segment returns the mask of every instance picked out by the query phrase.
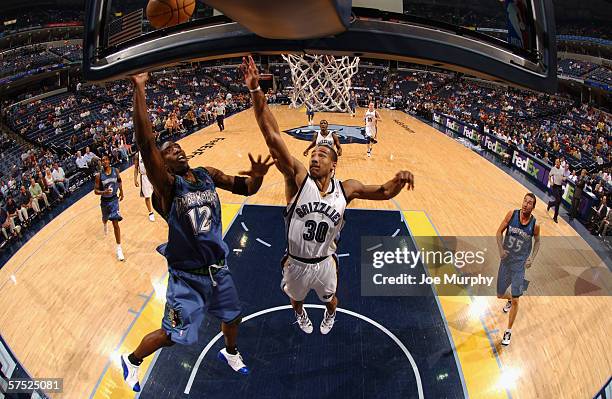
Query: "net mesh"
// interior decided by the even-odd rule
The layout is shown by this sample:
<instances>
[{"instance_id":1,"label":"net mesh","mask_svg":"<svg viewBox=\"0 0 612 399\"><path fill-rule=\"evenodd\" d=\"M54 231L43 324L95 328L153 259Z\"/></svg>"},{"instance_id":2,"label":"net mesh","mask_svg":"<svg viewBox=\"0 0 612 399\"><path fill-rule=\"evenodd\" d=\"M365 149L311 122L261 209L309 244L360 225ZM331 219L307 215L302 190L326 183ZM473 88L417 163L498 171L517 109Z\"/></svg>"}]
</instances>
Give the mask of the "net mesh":
<instances>
[{"instance_id":1,"label":"net mesh","mask_svg":"<svg viewBox=\"0 0 612 399\"><path fill-rule=\"evenodd\" d=\"M338 57L327 55L299 54L286 54L282 57L289 64L294 88L291 98L292 106L296 108L307 105L316 111L350 112L349 104L351 83L351 79L358 69L359 57L350 57L346 56Z\"/></svg>"}]
</instances>

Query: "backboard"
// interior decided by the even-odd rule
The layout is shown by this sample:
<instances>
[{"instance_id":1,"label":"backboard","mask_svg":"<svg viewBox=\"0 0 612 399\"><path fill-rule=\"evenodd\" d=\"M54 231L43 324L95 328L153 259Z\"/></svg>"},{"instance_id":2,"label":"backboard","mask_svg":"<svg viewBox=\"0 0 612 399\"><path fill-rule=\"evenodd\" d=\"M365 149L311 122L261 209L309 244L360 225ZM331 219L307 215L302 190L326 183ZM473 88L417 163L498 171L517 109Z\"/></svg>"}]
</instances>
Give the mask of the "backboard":
<instances>
[{"instance_id":1,"label":"backboard","mask_svg":"<svg viewBox=\"0 0 612 399\"><path fill-rule=\"evenodd\" d=\"M85 78L91 81L111 80L136 72L187 61L214 59L252 54L310 53L385 59L435 66L541 91L552 92L556 89L556 38L552 0L491 0L485 1L381 0L316 0L305 2L298 0L265 0L254 2L247 0L208 0L199 4L191 21L177 26L157 30L148 25L144 11L146 0L90 0L87 9L83 69ZM220 9L214 12L212 6Z\"/></svg>"}]
</instances>

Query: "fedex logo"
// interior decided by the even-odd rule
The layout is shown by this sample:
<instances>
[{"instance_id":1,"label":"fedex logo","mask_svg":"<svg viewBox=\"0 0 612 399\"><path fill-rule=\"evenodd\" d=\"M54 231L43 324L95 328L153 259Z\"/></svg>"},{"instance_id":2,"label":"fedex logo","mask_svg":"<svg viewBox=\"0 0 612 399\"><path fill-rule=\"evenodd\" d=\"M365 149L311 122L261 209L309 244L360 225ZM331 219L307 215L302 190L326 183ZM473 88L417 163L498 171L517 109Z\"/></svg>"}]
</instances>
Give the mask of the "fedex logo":
<instances>
[{"instance_id":1,"label":"fedex logo","mask_svg":"<svg viewBox=\"0 0 612 399\"><path fill-rule=\"evenodd\" d=\"M496 142L492 140L487 136L485 137L484 146L488 149L496 153L501 153L501 146Z\"/></svg>"},{"instance_id":2,"label":"fedex logo","mask_svg":"<svg viewBox=\"0 0 612 399\"><path fill-rule=\"evenodd\" d=\"M514 151L512 162L514 165L536 179L538 179L538 175L539 169L535 167L534 162L530 159L521 157L518 151Z\"/></svg>"},{"instance_id":3,"label":"fedex logo","mask_svg":"<svg viewBox=\"0 0 612 399\"><path fill-rule=\"evenodd\" d=\"M473 130L469 128L466 128L464 132L466 137L472 140L479 140L480 138L480 136Z\"/></svg>"}]
</instances>

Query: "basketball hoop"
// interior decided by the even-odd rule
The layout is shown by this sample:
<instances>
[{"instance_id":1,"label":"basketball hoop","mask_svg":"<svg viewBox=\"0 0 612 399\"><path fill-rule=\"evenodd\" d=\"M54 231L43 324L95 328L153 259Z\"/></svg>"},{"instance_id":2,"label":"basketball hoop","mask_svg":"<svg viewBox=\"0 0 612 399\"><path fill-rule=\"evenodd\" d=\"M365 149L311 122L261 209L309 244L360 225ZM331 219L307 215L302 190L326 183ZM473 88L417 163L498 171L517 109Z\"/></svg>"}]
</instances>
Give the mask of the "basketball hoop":
<instances>
[{"instance_id":1,"label":"basketball hoop","mask_svg":"<svg viewBox=\"0 0 612 399\"><path fill-rule=\"evenodd\" d=\"M291 97L292 107L298 108L304 105L310 106L313 110L321 111L350 112L349 102L350 98L351 79L358 69L359 57L352 58L347 56L337 57L326 55L298 54L283 54L283 59L290 65L294 89Z\"/></svg>"}]
</instances>

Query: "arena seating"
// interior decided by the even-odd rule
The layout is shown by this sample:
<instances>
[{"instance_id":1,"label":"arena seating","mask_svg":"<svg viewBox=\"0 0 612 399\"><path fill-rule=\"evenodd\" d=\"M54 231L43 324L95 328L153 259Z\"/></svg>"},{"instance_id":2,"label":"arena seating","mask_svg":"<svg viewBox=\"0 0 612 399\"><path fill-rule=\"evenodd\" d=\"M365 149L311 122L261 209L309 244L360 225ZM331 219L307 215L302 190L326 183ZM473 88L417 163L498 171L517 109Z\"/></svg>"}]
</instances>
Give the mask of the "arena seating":
<instances>
[{"instance_id":1,"label":"arena seating","mask_svg":"<svg viewBox=\"0 0 612 399\"><path fill-rule=\"evenodd\" d=\"M559 73L576 77L581 77L598 68L598 65L590 62L570 59L560 59L558 62L558 67Z\"/></svg>"},{"instance_id":2,"label":"arena seating","mask_svg":"<svg viewBox=\"0 0 612 399\"><path fill-rule=\"evenodd\" d=\"M605 67L601 67L596 69L585 78L599 82L604 83L612 87L612 70L609 68Z\"/></svg>"}]
</instances>

